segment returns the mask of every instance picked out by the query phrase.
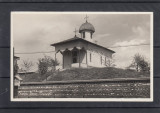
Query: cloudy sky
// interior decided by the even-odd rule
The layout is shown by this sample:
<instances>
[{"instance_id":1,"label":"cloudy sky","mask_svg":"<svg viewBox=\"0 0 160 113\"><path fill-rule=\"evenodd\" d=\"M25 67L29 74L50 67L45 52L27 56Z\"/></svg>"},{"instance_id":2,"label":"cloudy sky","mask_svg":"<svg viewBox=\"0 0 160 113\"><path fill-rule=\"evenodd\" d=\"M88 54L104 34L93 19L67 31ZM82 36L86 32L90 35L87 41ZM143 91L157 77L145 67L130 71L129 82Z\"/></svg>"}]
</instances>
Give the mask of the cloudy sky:
<instances>
[{"instance_id":1,"label":"cloudy sky","mask_svg":"<svg viewBox=\"0 0 160 113\"><path fill-rule=\"evenodd\" d=\"M12 14L12 29L15 51L15 53L20 53L41 52L54 51L54 47L50 46L50 44L68 39L74 37L74 28L78 29L85 20L86 13L89 17L88 21L95 27L95 32L93 36L94 40L95 40L101 45L108 48L113 50L117 53L114 54L115 64L119 67L123 68L128 66L132 61L134 54L139 53L143 54L149 61L150 57L150 45L141 45L142 44L150 44L150 14L91 14L86 12L79 14L53 14L55 13L50 14L44 13L16 13ZM40 53L36 54L15 54L22 59L18 62L22 64L22 60L28 59L36 63L38 58L40 58L46 55L54 57L54 53ZM142 46L129 46L130 45L140 45ZM117 47L119 46L127 46L129 47ZM76 34L80 37L79 33Z\"/></svg>"}]
</instances>

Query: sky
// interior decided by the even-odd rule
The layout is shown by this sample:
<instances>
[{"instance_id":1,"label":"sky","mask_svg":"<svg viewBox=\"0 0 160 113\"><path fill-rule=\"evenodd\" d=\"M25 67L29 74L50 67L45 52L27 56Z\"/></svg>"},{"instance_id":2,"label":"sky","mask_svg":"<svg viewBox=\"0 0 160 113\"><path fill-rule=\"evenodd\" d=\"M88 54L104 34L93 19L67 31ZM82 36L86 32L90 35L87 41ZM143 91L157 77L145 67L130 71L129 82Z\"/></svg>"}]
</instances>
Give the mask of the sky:
<instances>
[{"instance_id":1,"label":"sky","mask_svg":"<svg viewBox=\"0 0 160 113\"><path fill-rule=\"evenodd\" d=\"M145 57L149 62L150 56L150 45L141 45L142 44L150 44L150 33L151 35L150 28L151 30L150 21L150 14L96 14L84 12L82 13L76 14L46 13L12 13L12 28L13 44L15 49L15 53L43 52L54 51L54 47L49 45L51 44L68 39L73 38L75 34L74 33L75 28L78 30L81 25L85 22L85 18L86 14L89 16L88 21L90 23L95 27L95 32L93 35L93 39L96 40L98 44L115 51L114 57L115 61L116 67L123 68L127 67L132 62L134 54L139 53ZM38 59L44 57L44 55L50 56L54 58L54 52L50 53L24 54L14 54L20 57L19 64L21 66L23 60L28 60L32 61L36 63ZM140 45L142 46L129 46L130 45ZM81 36L78 32L76 36ZM120 46L127 46L129 47L118 47Z\"/></svg>"}]
</instances>

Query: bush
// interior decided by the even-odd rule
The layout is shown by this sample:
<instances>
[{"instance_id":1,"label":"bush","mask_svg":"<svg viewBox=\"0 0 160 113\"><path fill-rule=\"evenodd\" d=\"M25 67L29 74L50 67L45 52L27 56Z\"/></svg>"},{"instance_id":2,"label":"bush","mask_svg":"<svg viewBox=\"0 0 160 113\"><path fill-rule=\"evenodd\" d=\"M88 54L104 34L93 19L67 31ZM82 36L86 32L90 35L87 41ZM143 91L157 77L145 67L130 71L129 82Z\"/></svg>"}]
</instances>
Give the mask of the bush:
<instances>
[{"instance_id":1,"label":"bush","mask_svg":"<svg viewBox=\"0 0 160 113\"><path fill-rule=\"evenodd\" d=\"M48 63L48 59L46 58L42 58L38 60L38 72L42 75L44 75L48 70L49 64Z\"/></svg>"},{"instance_id":2,"label":"bush","mask_svg":"<svg viewBox=\"0 0 160 113\"><path fill-rule=\"evenodd\" d=\"M41 75L43 75L47 73L49 68L52 68L51 72L55 71L55 66L59 65L58 61L51 58L52 57L45 56L44 58L40 58L38 61L38 70Z\"/></svg>"}]
</instances>

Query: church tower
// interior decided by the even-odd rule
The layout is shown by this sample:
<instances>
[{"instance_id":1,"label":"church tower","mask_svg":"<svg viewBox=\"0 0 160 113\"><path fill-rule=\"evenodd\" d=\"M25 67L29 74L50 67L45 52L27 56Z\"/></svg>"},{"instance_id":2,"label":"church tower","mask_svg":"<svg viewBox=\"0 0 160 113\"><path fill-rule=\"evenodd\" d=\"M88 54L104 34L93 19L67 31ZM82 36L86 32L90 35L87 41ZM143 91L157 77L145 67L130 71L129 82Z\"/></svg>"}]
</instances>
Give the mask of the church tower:
<instances>
[{"instance_id":1,"label":"church tower","mask_svg":"<svg viewBox=\"0 0 160 113\"><path fill-rule=\"evenodd\" d=\"M81 38L82 38L89 41L93 42L93 34L95 31L95 29L93 25L87 21L88 16L86 14L85 20L86 18L86 22L81 25L79 29L79 33L81 34Z\"/></svg>"}]
</instances>

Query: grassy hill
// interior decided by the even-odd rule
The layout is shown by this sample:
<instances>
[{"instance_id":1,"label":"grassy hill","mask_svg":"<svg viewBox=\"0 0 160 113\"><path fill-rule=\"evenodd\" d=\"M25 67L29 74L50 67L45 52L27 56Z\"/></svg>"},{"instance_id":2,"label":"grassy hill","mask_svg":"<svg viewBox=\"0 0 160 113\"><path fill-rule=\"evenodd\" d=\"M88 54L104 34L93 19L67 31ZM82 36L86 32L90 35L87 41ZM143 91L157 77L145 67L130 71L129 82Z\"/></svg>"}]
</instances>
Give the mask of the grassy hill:
<instances>
[{"instance_id":1,"label":"grassy hill","mask_svg":"<svg viewBox=\"0 0 160 113\"><path fill-rule=\"evenodd\" d=\"M137 72L133 70L127 70L116 68L110 68L106 67L104 68L87 68L89 69L83 68L78 68L70 69L62 71L57 72L59 71L53 72L54 73L48 72L47 74L43 75L39 75L38 73L30 74L31 75L26 75L26 77L23 77L23 81L26 82L37 82L44 81L47 77L47 81L59 81L76 80L84 80L99 79L103 79L120 78L134 78L145 77L149 77L149 72L148 74L144 73Z\"/></svg>"}]
</instances>

